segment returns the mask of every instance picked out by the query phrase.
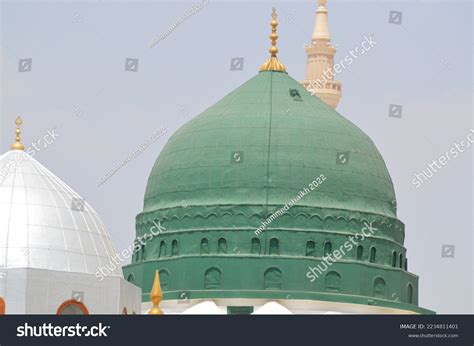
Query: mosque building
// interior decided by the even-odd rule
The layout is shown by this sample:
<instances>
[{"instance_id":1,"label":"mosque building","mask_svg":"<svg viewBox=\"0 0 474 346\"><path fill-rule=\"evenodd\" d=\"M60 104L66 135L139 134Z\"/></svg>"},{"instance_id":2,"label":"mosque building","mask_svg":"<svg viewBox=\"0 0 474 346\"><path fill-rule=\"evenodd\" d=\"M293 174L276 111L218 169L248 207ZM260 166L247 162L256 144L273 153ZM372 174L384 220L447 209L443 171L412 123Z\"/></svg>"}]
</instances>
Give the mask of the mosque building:
<instances>
[{"instance_id":1,"label":"mosque building","mask_svg":"<svg viewBox=\"0 0 474 346\"><path fill-rule=\"evenodd\" d=\"M319 0L311 45L307 47L307 78L300 83L291 77L278 57L277 13L272 12L270 56L255 76L187 123L173 134L158 157L150 173L145 193L143 210L136 218L136 238L133 256L132 263L122 268L113 267L107 275L97 275L97 268L109 267L117 253L103 221L87 202L25 151L20 136L21 119L17 119L16 140L11 149L0 157L0 313L24 314L312 314L362 313L367 314L430 314L434 312L418 306L418 276L408 271L408 254L404 246L405 226L397 217L396 199L392 180L382 157L369 136L335 110L341 96L341 84L325 72L333 68L335 48L331 46L327 20L326 0Z\"/></svg>"},{"instance_id":2,"label":"mosque building","mask_svg":"<svg viewBox=\"0 0 474 346\"><path fill-rule=\"evenodd\" d=\"M142 288L142 312L173 314L177 313L238 314L312 314L316 313L415 314L433 313L418 306L418 276L409 272L407 250L404 246L405 226L397 217L395 192L391 178L383 159L370 137L334 109L341 96L341 84L331 79L318 86L313 95L307 90L310 83L319 80L324 70L332 67L335 50L331 45L327 22L326 1L319 0L312 43L308 48L308 78L301 84L290 76L277 56L277 13L272 13L270 58L261 66L259 73L180 128L169 140L155 162L147 183L143 210L136 218L136 236L143 238L158 224L165 230L136 250L131 264L124 267L124 278ZM162 295L157 293L157 282L161 283ZM161 299L160 311L156 310Z\"/></svg>"},{"instance_id":3,"label":"mosque building","mask_svg":"<svg viewBox=\"0 0 474 346\"><path fill-rule=\"evenodd\" d=\"M21 118L16 119L16 140L9 151L0 156L0 313L17 314L104 314L141 313L140 288L124 280L120 266L113 267L116 252L109 234L99 215L78 194L26 152L20 136ZM107 266L112 269L107 276L100 278L96 274L98 266Z\"/></svg>"}]
</instances>

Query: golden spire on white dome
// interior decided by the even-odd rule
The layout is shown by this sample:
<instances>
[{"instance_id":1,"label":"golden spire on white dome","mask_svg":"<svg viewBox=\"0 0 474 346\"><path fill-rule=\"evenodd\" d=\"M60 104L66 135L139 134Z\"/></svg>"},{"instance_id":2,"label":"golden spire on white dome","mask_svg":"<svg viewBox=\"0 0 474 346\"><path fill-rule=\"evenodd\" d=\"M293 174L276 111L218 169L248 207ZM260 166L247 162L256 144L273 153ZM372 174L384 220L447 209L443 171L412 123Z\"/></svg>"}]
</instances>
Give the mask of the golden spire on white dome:
<instances>
[{"instance_id":1,"label":"golden spire on white dome","mask_svg":"<svg viewBox=\"0 0 474 346\"><path fill-rule=\"evenodd\" d=\"M12 150L19 150L23 151L25 148L24 146L21 142L21 129L22 121L21 117L17 117L15 122L16 126L16 139L15 143L12 144L11 147Z\"/></svg>"}]
</instances>

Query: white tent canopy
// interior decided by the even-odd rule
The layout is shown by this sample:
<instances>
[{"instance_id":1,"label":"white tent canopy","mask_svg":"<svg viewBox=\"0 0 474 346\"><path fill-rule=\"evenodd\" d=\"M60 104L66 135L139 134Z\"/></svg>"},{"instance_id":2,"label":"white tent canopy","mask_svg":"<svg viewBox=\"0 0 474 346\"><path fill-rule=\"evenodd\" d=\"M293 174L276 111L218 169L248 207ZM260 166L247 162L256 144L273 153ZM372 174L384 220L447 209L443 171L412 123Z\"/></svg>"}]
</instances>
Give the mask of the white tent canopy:
<instances>
[{"instance_id":1,"label":"white tent canopy","mask_svg":"<svg viewBox=\"0 0 474 346\"><path fill-rule=\"evenodd\" d=\"M225 314L222 310L218 308L216 304L212 301L205 301L200 303L199 303L184 311L182 314L187 315L220 315Z\"/></svg>"},{"instance_id":2,"label":"white tent canopy","mask_svg":"<svg viewBox=\"0 0 474 346\"><path fill-rule=\"evenodd\" d=\"M289 315L293 314L292 312L285 307L278 303L273 301L271 301L258 308L255 312L254 310L253 315Z\"/></svg>"}]
</instances>

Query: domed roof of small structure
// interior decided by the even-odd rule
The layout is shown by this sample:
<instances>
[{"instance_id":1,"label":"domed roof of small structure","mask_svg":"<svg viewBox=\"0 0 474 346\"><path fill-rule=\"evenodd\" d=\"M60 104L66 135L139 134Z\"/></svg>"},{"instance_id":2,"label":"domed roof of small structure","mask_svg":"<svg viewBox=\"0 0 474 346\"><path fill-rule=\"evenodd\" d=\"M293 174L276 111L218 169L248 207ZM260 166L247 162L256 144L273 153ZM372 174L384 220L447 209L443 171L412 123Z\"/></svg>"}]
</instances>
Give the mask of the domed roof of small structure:
<instances>
[{"instance_id":1,"label":"domed roof of small structure","mask_svg":"<svg viewBox=\"0 0 474 346\"><path fill-rule=\"evenodd\" d=\"M30 268L92 274L96 273L99 266L112 265L111 258L116 252L104 223L92 207L67 185L32 157L22 150L11 150L0 157L0 268ZM121 267L115 266L112 276L122 276Z\"/></svg>"}]
</instances>

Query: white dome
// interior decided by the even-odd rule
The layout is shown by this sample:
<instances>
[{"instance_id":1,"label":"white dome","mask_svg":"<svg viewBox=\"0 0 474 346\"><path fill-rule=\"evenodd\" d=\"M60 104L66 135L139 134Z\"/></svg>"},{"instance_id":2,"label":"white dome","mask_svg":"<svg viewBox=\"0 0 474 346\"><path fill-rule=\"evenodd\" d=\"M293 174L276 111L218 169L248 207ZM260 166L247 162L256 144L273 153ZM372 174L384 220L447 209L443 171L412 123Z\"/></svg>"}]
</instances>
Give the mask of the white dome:
<instances>
[{"instance_id":1,"label":"white dome","mask_svg":"<svg viewBox=\"0 0 474 346\"><path fill-rule=\"evenodd\" d=\"M80 273L96 274L98 267L115 264L111 259L116 253L110 237L102 220L89 204L82 200L78 194L28 154L22 151L9 151L0 157L0 268L31 268ZM122 276L121 266L115 266L112 276Z\"/></svg>"}]
</instances>

